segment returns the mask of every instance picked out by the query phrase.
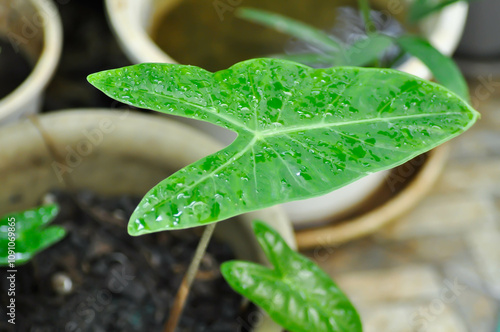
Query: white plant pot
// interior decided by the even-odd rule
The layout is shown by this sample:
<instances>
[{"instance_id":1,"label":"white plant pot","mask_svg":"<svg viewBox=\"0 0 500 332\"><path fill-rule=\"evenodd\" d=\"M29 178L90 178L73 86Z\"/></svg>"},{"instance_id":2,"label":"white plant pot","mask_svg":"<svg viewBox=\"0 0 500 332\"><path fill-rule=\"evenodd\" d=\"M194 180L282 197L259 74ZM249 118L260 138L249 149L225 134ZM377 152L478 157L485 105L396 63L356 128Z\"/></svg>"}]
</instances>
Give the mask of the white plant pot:
<instances>
[{"instance_id":1,"label":"white plant pot","mask_svg":"<svg viewBox=\"0 0 500 332\"><path fill-rule=\"evenodd\" d=\"M158 47L150 37L149 32L152 26L154 18L177 4L180 0L106 0L108 15L112 28L122 48L132 62L137 63L149 62L176 63L176 60L171 57ZM355 208L360 203L368 198L383 184L388 172L378 172L361 179L341 189L324 196L303 201L289 203L284 205L289 216L294 224L298 226L303 226L315 221L325 220L345 213ZM464 3L458 3L447 7L440 12L429 17L422 22L420 29L433 45L444 54L451 55L459 43L466 18L468 6ZM226 144L230 143L235 137L234 133L209 124L198 121L192 122L188 123L210 134ZM427 79L431 79L432 75L425 65L419 60L412 56L397 69ZM381 8L389 0L374 0Z\"/></svg>"},{"instance_id":2,"label":"white plant pot","mask_svg":"<svg viewBox=\"0 0 500 332\"><path fill-rule=\"evenodd\" d=\"M142 196L153 186L174 171L220 149L220 145L209 137L189 127L160 116L146 115L134 112L123 112L104 110L70 110L45 114L38 118L40 126L50 139L54 152L63 160L58 160L69 169L64 168L71 181L73 188L77 190L89 190L101 196L128 195ZM0 192L0 216L8 212L17 211L36 206L47 191L57 188L64 189L65 185L55 167L55 161L39 131L30 119L0 128L0 181L2 190ZM251 260L265 264L267 261L251 229L251 222L256 219L265 221L278 231L293 249L297 248L293 230L284 212L280 208L274 207L243 215L234 220L221 222L216 229L216 236L230 245L239 259ZM282 332L281 328L264 315L264 319L256 325L255 332Z\"/></svg>"},{"instance_id":3,"label":"white plant pot","mask_svg":"<svg viewBox=\"0 0 500 332\"><path fill-rule=\"evenodd\" d=\"M159 13L163 13L183 0L106 0L107 13L113 30L122 48L131 61L135 63L151 62L170 63L178 63L156 45L149 35L154 19ZM432 15L424 20L419 27L425 37L440 51L446 55L452 55L460 41L467 16L468 6L464 1L449 6L436 14ZM431 74L423 64L415 58L411 58L397 69L427 79L431 79ZM380 5L390 0L373 0ZM404 0L405 4L413 0Z\"/></svg>"},{"instance_id":4,"label":"white plant pot","mask_svg":"<svg viewBox=\"0 0 500 332\"><path fill-rule=\"evenodd\" d=\"M35 64L30 74L21 85L0 101L0 124L11 122L23 116L34 114L40 110L44 90L55 70L59 61L62 45L62 24L57 9L51 0L5 0L0 3L0 35L14 43L15 47L23 51ZM3 80L8 79L2 76Z\"/></svg>"}]
</instances>

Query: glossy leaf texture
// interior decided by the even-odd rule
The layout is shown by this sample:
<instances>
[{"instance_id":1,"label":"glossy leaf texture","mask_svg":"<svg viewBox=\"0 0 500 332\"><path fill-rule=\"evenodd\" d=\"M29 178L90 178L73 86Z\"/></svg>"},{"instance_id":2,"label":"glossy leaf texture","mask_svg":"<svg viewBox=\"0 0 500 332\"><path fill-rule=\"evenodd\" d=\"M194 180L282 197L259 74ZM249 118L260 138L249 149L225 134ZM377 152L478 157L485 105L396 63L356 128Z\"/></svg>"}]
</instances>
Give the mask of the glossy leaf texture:
<instances>
[{"instance_id":1,"label":"glossy leaf texture","mask_svg":"<svg viewBox=\"0 0 500 332\"><path fill-rule=\"evenodd\" d=\"M34 255L59 241L66 235L66 231L62 227L56 226L52 226L48 227L48 224L58 215L59 209L57 205L52 204L21 212L8 214L0 218L0 265L8 265L9 260L8 258L9 254L8 249L10 240L12 240L12 227L15 227L15 247L11 247L15 253L15 266L28 262Z\"/></svg>"},{"instance_id":2,"label":"glossy leaf texture","mask_svg":"<svg viewBox=\"0 0 500 332\"><path fill-rule=\"evenodd\" d=\"M469 95L467 83L460 70L453 60L441 53L426 40L415 36L403 36L396 39L399 46L405 51L420 59L430 70L437 81L467 101L469 101Z\"/></svg>"},{"instance_id":3,"label":"glossy leaf texture","mask_svg":"<svg viewBox=\"0 0 500 332\"><path fill-rule=\"evenodd\" d=\"M263 222L254 222L253 226L255 234L261 246L273 267L272 269L250 262L238 261L232 261L222 264L221 269L222 275L232 288L265 310L273 320L289 331L294 332L308 332L312 331L331 332L362 332L362 326L359 316L352 304L328 275L310 260L289 248L285 241L280 237L278 233Z\"/></svg>"},{"instance_id":4,"label":"glossy leaf texture","mask_svg":"<svg viewBox=\"0 0 500 332\"><path fill-rule=\"evenodd\" d=\"M144 198L132 215L129 225L129 233L136 235L158 231L194 227L226 219L240 214L291 201L322 195L348 184L368 174L397 166L420 154L429 150L467 130L479 115L470 106L444 87L394 70L345 67L315 69L292 62L275 59L254 59L237 64L230 68L213 74L198 67L169 64L142 64L94 74L89 77L90 82L113 98L134 106L210 122L237 132L239 136L231 145L178 171L152 189Z\"/></svg>"}]
</instances>

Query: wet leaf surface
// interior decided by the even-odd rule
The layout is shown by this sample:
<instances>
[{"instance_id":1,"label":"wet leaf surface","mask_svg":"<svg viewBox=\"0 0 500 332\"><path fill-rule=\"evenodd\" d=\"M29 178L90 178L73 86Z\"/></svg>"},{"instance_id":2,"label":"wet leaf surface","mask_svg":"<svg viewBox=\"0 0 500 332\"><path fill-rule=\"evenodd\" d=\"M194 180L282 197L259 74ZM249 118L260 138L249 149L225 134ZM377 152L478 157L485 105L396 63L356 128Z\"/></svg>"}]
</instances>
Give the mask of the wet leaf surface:
<instances>
[{"instance_id":1,"label":"wet leaf surface","mask_svg":"<svg viewBox=\"0 0 500 332\"><path fill-rule=\"evenodd\" d=\"M273 320L288 330L295 332L323 331L328 332L362 332L361 322L358 314L348 299L324 271L307 258L289 248L285 241L281 238L277 232L262 222L254 222L254 231L261 246L272 265L273 270L257 264L241 261L233 261L224 263L221 267L222 274L232 288L265 310Z\"/></svg>"},{"instance_id":2,"label":"wet leaf surface","mask_svg":"<svg viewBox=\"0 0 500 332\"><path fill-rule=\"evenodd\" d=\"M135 235L171 229L189 228L223 220L236 215L291 201L322 195L348 184L371 173L394 167L445 142L467 130L477 119L478 113L453 93L441 86L394 70L345 67L315 69L289 61L274 59L255 59L240 63L226 70L212 73L197 67L168 64L143 64L102 72L89 76L89 81L111 97L135 106L213 123L236 132L239 136L231 145L180 170L160 183L146 195L132 216L129 225L129 233Z\"/></svg>"},{"instance_id":3,"label":"wet leaf surface","mask_svg":"<svg viewBox=\"0 0 500 332\"><path fill-rule=\"evenodd\" d=\"M0 266L9 264L9 247L13 250L15 258L13 262L15 266L23 264L30 260L34 255L62 239L66 234L64 228L57 226L52 226L48 227L48 224L57 216L59 209L57 205L52 204L16 213L11 213L0 218L0 253ZM9 244L13 242L13 247Z\"/></svg>"}]
</instances>

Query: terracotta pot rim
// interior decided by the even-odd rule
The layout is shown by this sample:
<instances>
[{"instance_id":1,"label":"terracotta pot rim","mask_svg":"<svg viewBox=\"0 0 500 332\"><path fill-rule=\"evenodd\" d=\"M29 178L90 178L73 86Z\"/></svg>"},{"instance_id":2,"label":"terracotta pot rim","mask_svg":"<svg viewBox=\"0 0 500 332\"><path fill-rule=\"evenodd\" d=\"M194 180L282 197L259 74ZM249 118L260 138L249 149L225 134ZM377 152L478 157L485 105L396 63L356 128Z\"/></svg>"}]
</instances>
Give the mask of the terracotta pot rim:
<instances>
[{"instance_id":1,"label":"terracotta pot rim","mask_svg":"<svg viewBox=\"0 0 500 332\"><path fill-rule=\"evenodd\" d=\"M16 118L27 112L26 101L27 99L34 103L39 103L42 93L55 71L61 55L63 34L62 22L56 7L51 1L43 0L29 0L34 7L43 19L44 25L42 26L44 38L44 46L36 64L31 72L21 85L0 101L0 121ZM34 105L33 109L37 109L40 105Z\"/></svg>"}]
</instances>

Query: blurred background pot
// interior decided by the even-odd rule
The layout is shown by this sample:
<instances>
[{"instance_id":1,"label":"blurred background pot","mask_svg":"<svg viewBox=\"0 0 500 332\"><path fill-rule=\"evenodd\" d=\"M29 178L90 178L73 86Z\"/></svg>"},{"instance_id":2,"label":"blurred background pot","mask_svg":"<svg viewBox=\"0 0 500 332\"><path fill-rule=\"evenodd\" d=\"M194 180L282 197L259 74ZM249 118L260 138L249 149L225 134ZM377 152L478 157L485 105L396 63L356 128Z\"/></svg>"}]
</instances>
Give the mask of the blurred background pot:
<instances>
[{"instance_id":1,"label":"blurred background pot","mask_svg":"<svg viewBox=\"0 0 500 332\"><path fill-rule=\"evenodd\" d=\"M500 31L500 1L496 0L479 0L471 3L462 39L457 50L456 56L461 67L466 75L471 76L493 74L500 75L500 39L498 35Z\"/></svg>"},{"instance_id":2,"label":"blurred background pot","mask_svg":"<svg viewBox=\"0 0 500 332\"><path fill-rule=\"evenodd\" d=\"M151 36L158 20L164 18L166 13L176 8L184 0L105 0L109 19L113 30L117 37L122 48L131 61L135 63L151 62L177 63L176 59L162 50L154 41ZM460 2L449 6L437 13L427 18L420 23L418 28L425 37L438 49L446 55L451 55L455 50L460 40L465 23L468 7L466 3ZM422 63L414 58L410 58L397 69L428 79L432 78L430 73ZM388 0L371 0L372 4L377 8L383 8L384 13L393 14L393 16L401 16L406 10L404 6L408 1L401 3ZM239 6L253 6L252 2L232 1L221 1L226 5L224 14L228 16ZM192 45L190 52L197 52L197 45ZM212 9L216 15L216 2L213 2ZM181 20L189 20L189 17L183 18ZM172 35L179 31L171 31ZM283 3L285 7L289 4ZM223 16L221 22L225 21Z\"/></svg>"},{"instance_id":3,"label":"blurred background pot","mask_svg":"<svg viewBox=\"0 0 500 332\"><path fill-rule=\"evenodd\" d=\"M0 101L0 124L11 122L23 116L35 113L40 110L44 90L55 70L59 61L62 45L62 27L60 17L54 4L47 0L0 0L0 36L3 46L0 52L0 61L3 73L7 77L2 77L2 85L7 89L1 92L3 97ZM26 67L26 77L17 77L12 73L19 74L19 66ZM16 85L7 88L7 83Z\"/></svg>"},{"instance_id":4,"label":"blurred background pot","mask_svg":"<svg viewBox=\"0 0 500 332\"><path fill-rule=\"evenodd\" d=\"M138 113L88 109L90 110L71 110L43 115L38 118L39 125L50 139L53 151L49 151L46 141L30 119L0 128L0 177L2 189L0 193L0 214L36 206L49 190L57 188L64 189L65 185L61 178L60 168L55 167L53 155L58 155L68 168L64 168L70 178L73 190L89 190L102 197L127 194L141 197L153 186L168 175L182 167L220 149L219 144L205 135L186 126L158 116L144 115ZM285 214L278 208L270 208L241 216L232 221L221 222L216 230L216 237L230 244L238 258L251 260L264 263L266 260L251 230L251 222L256 219L266 221L282 235L292 248L296 248L293 230ZM273 322L265 318L254 331L267 332L280 332L281 328L277 327Z\"/></svg>"}]
</instances>

